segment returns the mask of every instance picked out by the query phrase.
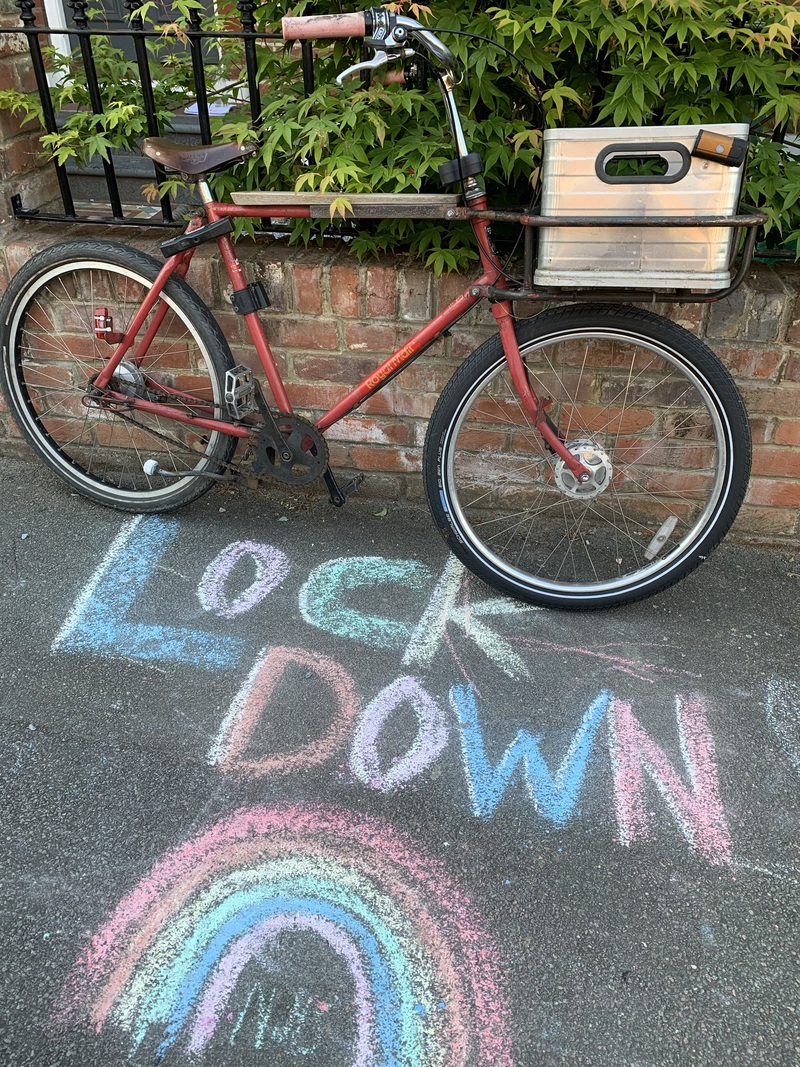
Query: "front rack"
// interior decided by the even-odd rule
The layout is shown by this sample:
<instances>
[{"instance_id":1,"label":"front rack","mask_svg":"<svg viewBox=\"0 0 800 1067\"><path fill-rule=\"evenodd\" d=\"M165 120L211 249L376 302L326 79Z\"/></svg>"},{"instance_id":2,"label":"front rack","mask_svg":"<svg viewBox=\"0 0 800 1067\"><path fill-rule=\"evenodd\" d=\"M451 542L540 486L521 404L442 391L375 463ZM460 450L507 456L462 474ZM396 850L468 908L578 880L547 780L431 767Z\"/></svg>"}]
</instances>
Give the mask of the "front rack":
<instances>
[{"instance_id":1,"label":"front rack","mask_svg":"<svg viewBox=\"0 0 800 1067\"><path fill-rule=\"evenodd\" d=\"M766 214L755 211L742 215L710 216L544 216L509 211L474 210L465 206L447 209L445 217L450 220L482 219L491 222L507 222L519 224L524 228L524 273L522 287L509 289L496 286L474 286L472 295L487 297L490 301L523 300L548 302L594 300L654 303L713 303L731 294L741 285L751 265L759 227L767 221ZM738 268L729 285L719 290L700 292L691 290L584 288L535 289L533 283L535 256L535 231L543 227L667 228L716 227L732 228L738 232L734 235L733 248L737 249L741 231L747 231Z\"/></svg>"},{"instance_id":2,"label":"front rack","mask_svg":"<svg viewBox=\"0 0 800 1067\"><path fill-rule=\"evenodd\" d=\"M348 201L342 216L357 219L402 218L455 221L479 220L513 223L524 227L524 281L521 287L474 286L472 295L488 297L490 301L521 300L562 301L595 300L637 302L711 303L722 299L740 286L752 262L759 227L767 221L767 215L757 211L736 215L666 216L544 216L512 211L472 209L458 205L458 197L453 194L404 194L294 193L285 191L264 190L248 192L234 192L231 199L238 207L260 211L271 206L278 212L288 206L306 206L311 218L329 218L332 204L338 199ZM629 288L534 288L535 232L541 227L668 228L729 228L738 231L732 243L736 250L741 232L747 232L736 274L727 287L712 291Z\"/></svg>"}]
</instances>

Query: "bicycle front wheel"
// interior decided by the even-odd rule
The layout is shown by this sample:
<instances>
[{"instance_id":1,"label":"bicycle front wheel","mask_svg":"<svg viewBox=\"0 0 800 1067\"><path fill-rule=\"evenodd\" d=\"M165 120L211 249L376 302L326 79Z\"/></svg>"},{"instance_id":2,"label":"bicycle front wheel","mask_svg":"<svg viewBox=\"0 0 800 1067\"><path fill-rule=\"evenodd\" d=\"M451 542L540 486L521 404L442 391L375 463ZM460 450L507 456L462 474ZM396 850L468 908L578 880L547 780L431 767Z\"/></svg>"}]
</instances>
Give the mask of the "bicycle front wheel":
<instances>
[{"instance_id":1,"label":"bicycle front wheel","mask_svg":"<svg viewBox=\"0 0 800 1067\"><path fill-rule=\"evenodd\" d=\"M150 290L161 266L146 254L116 243L90 240L55 245L34 257L12 280L0 306L2 330L2 389L19 429L40 458L75 490L105 505L129 511L160 512L185 504L209 489L213 483L202 474L219 472L232 457L237 439L217 431L203 431L163 414L146 413L133 406L136 398L154 402L181 415L224 418L224 379L233 359L217 323L194 292L180 278L172 277L109 385L117 399L99 395L92 385ZM146 461L154 460L158 473L144 473ZM162 319L152 338L147 335L157 316Z\"/></svg>"},{"instance_id":2,"label":"bicycle front wheel","mask_svg":"<svg viewBox=\"0 0 800 1067\"><path fill-rule=\"evenodd\" d=\"M452 550L470 570L502 592L542 605L576 609L612 607L640 599L672 585L694 569L726 534L743 500L749 474L751 447L745 408L729 374L705 344L672 322L643 310L607 305L577 305L548 311L517 325L517 337L530 382L563 442L592 473L588 481L579 483L561 458L549 451L514 389L499 337L491 338L468 358L443 391L430 421L425 451L425 483L432 515Z\"/></svg>"}]
</instances>

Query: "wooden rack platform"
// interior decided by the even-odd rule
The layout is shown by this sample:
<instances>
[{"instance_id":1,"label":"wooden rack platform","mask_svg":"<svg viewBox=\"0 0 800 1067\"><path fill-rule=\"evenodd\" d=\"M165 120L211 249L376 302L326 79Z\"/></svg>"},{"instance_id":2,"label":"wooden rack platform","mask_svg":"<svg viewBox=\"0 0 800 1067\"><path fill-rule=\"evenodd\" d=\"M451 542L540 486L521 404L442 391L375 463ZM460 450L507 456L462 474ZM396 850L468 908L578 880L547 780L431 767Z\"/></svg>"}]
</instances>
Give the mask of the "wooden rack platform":
<instances>
[{"instance_id":1,"label":"wooden rack platform","mask_svg":"<svg viewBox=\"0 0 800 1067\"><path fill-rule=\"evenodd\" d=\"M232 192L231 197L235 205L249 207L269 207L284 208L288 206L311 207L311 218L330 218L330 208L334 201L344 198L349 201L353 211L347 211L347 217L360 218L401 218L416 219L447 218L449 212L458 207L461 198L456 194L424 194L320 193L277 191Z\"/></svg>"}]
</instances>

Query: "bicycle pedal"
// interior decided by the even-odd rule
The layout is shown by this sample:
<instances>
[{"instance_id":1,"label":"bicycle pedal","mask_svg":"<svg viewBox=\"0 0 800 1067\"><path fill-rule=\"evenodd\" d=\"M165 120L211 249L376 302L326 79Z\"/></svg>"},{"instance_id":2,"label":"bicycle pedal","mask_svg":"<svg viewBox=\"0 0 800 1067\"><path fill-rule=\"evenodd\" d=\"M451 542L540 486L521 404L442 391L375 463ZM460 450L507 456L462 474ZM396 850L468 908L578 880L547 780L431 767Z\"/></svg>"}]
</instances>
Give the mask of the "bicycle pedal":
<instances>
[{"instance_id":1,"label":"bicycle pedal","mask_svg":"<svg viewBox=\"0 0 800 1067\"><path fill-rule=\"evenodd\" d=\"M225 404L232 419L241 419L255 410L256 402L253 374L252 370L245 365L239 365L227 371L225 377Z\"/></svg>"},{"instance_id":2,"label":"bicycle pedal","mask_svg":"<svg viewBox=\"0 0 800 1067\"><path fill-rule=\"evenodd\" d=\"M324 474L324 480L328 489L331 501L335 507L343 507L346 502L347 497L353 493L365 480L366 476L362 473L357 474L343 486L339 486L332 471L328 468Z\"/></svg>"},{"instance_id":3,"label":"bicycle pedal","mask_svg":"<svg viewBox=\"0 0 800 1067\"><path fill-rule=\"evenodd\" d=\"M347 497L357 490L366 480L366 475L363 473L359 473L351 479L341 488L341 492Z\"/></svg>"}]
</instances>

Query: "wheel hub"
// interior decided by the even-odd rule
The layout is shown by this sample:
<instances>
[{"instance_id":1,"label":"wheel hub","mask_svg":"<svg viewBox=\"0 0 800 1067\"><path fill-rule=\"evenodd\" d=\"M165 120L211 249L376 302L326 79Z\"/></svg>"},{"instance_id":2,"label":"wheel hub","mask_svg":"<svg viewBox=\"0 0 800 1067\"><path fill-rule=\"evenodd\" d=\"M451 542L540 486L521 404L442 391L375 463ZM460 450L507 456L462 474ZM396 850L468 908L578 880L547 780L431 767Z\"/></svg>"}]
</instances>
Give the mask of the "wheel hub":
<instances>
[{"instance_id":1,"label":"wheel hub","mask_svg":"<svg viewBox=\"0 0 800 1067\"><path fill-rule=\"evenodd\" d=\"M128 393L135 395L145 389L145 383L143 375L135 363L127 360L122 360L116 369L114 373L115 384L119 385L119 391Z\"/></svg>"},{"instance_id":2,"label":"wheel hub","mask_svg":"<svg viewBox=\"0 0 800 1067\"><path fill-rule=\"evenodd\" d=\"M116 369L107 389L131 398L144 397L148 396L144 377L136 364L132 361L122 360ZM95 376L93 376L81 401L84 406L111 409L121 406L129 406L129 400L125 402L110 398L105 390L98 389L95 385Z\"/></svg>"},{"instance_id":3,"label":"wheel hub","mask_svg":"<svg viewBox=\"0 0 800 1067\"><path fill-rule=\"evenodd\" d=\"M611 482L613 471L611 460L606 451L599 445L590 439L579 439L567 444L567 448L571 455L577 458L589 472L589 477L583 481L579 480L568 467L565 460L559 458L554 466L555 481L559 489L566 495L575 499L589 500L598 496L607 489Z\"/></svg>"}]
</instances>

